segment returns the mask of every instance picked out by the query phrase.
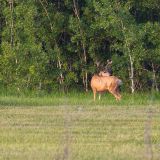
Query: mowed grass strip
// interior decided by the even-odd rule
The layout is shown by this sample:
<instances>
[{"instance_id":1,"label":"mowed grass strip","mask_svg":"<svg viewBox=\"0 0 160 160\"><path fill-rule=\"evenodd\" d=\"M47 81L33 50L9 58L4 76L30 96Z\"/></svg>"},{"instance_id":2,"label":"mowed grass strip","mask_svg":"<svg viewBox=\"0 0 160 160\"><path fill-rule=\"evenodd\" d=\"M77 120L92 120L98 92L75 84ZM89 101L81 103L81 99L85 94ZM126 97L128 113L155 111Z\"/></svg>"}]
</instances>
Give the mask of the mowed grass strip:
<instances>
[{"instance_id":1,"label":"mowed grass strip","mask_svg":"<svg viewBox=\"0 0 160 160\"><path fill-rule=\"evenodd\" d=\"M141 160L146 158L146 148L147 146L144 142L145 125L148 117L148 109L144 106L137 107L137 106L132 107L124 106L123 107L117 106L85 106L81 105L77 106L61 105L63 106L23 107L12 107L10 106L0 107L0 159L17 160L26 160L30 159L43 160L59 160L63 159L82 160L118 160ZM157 160L160 159L160 152L159 148L160 142L160 112L159 107L156 105L151 107L152 115L151 124L152 124L151 128L153 159Z\"/></svg>"}]
</instances>

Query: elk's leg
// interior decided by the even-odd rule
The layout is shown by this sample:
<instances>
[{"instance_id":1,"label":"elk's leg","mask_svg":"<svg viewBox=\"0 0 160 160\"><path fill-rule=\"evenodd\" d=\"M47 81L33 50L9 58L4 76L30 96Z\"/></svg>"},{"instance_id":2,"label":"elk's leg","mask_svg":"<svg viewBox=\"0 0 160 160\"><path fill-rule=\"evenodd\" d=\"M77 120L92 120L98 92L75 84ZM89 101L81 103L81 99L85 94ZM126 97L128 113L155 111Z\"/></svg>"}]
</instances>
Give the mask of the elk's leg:
<instances>
[{"instance_id":1,"label":"elk's leg","mask_svg":"<svg viewBox=\"0 0 160 160\"><path fill-rule=\"evenodd\" d=\"M115 89L110 89L109 92L115 97L117 101L121 99L121 95L117 92L117 87L113 88Z\"/></svg>"},{"instance_id":2,"label":"elk's leg","mask_svg":"<svg viewBox=\"0 0 160 160\"><path fill-rule=\"evenodd\" d=\"M93 89L94 101L96 100L96 90Z\"/></svg>"},{"instance_id":3,"label":"elk's leg","mask_svg":"<svg viewBox=\"0 0 160 160\"><path fill-rule=\"evenodd\" d=\"M119 97L116 92L115 92L112 93L118 102L119 98Z\"/></svg>"},{"instance_id":4,"label":"elk's leg","mask_svg":"<svg viewBox=\"0 0 160 160\"><path fill-rule=\"evenodd\" d=\"M121 100L121 95L118 93L117 92L118 100Z\"/></svg>"},{"instance_id":5,"label":"elk's leg","mask_svg":"<svg viewBox=\"0 0 160 160\"><path fill-rule=\"evenodd\" d=\"M121 100L121 95L116 94L116 98L117 96L116 100L119 101Z\"/></svg>"},{"instance_id":6,"label":"elk's leg","mask_svg":"<svg viewBox=\"0 0 160 160\"><path fill-rule=\"evenodd\" d=\"M118 96L118 100L121 100L121 96L119 92L119 88L117 88L116 91L116 95Z\"/></svg>"},{"instance_id":7,"label":"elk's leg","mask_svg":"<svg viewBox=\"0 0 160 160\"><path fill-rule=\"evenodd\" d=\"M101 98L101 93L99 91L99 101Z\"/></svg>"}]
</instances>

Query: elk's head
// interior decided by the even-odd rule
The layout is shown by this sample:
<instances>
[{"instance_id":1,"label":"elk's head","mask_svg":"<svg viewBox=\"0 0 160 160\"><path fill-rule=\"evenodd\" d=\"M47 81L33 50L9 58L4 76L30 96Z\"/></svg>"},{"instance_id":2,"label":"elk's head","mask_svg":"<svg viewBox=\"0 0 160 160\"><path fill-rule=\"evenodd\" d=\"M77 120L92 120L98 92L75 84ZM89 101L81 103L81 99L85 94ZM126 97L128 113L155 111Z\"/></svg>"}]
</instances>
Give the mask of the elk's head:
<instances>
[{"instance_id":1,"label":"elk's head","mask_svg":"<svg viewBox=\"0 0 160 160\"><path fill-rule=\"evenodd\" d=\"M109 72L105 71L100 71L99 74L99 76L102 76L107 77L111 75Z\"/></svg>"}]
</instances>

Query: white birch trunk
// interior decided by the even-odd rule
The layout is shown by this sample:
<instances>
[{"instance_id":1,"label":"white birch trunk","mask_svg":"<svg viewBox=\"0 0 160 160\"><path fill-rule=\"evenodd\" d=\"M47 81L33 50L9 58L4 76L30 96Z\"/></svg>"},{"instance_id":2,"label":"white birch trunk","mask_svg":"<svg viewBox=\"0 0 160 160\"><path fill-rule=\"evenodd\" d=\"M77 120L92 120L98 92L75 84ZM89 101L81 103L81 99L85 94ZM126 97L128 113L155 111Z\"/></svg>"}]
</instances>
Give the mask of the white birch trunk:
<instances>
[{"instance_id":1,"label":"white birch trunk","mask_svg":"<svg viewBox=\"0 0 160 160\"><path fill-rule=\"evenodd\" d=\"M124 27L122 20L121 22L122 30L125 40L125 46L128 51L129 60L130 64L130 73L131 87L131 91L133 94L135 90L134 75L134 68L133 63L134 61L132 56L131 55L131 51L129 45L129 44L125 35L125 29L126 31L125 25Z\"/></svg>"},{"instance_id":2,"label":"white birch trunk","mask_svg":"<svg viewBox=\"0 0 160 160\"><path fill-rule=\"evenodd\" d=\"M9 0L9 3L11 15L10 28L10 43L13 48L13 0Z\"/></svg>"},{"instance_id":3,"label":"white birch trunk","mask_svg":"<svg viewBox=\"0 0 160 160\"><path fill-rule=\"evenodd\" d=\"M130 65L130 72L131 86L131 91L133 94L135 90L134 79L134 73L133 60L131 55L129 53Z\"/></svg>"},{"instance_id":4,"label":"white birch trunk","mask_svg":"<svg viewBox=\"0 0 160 160\"><path fill-rule=\"evenodd\" d=\"M80 21L79 12L77 6L78 5L75 0L73 0L73 2L74 8L73 8L75 15L77 18L79 23L79 27L81 38L81 42L83 50L83 60L86 65L87 62L87 57L85 43L83 40L83 38L84 34L82 29L80 25ZM88 90L88 75L87 71L85 71L85 75L83 77L83 82L86 93Z\"/></svg>"},{"instance_id":5,"label":"white birch trunk","mask_svg":"<svg viewBox=\"0 0 160 160\"><path fill-rule=\"evenodd\" d=\"M62 68L62 64L61 63L59 55L58 58L58 66L61 71ZM63 84L63 78L64 80L62 72L60 72L60 81L59 79L60 84Z\"/></svg>"}]
</instances>

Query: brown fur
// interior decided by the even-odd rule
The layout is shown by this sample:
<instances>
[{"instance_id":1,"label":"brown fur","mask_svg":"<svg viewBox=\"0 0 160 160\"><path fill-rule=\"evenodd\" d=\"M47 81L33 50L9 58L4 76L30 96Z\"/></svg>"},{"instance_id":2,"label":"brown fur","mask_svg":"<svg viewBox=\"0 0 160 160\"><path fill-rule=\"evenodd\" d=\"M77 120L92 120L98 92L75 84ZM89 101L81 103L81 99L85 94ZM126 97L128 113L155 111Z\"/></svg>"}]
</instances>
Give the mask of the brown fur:
<instances>
[{"instance_id":1,"label":"brown fur","mask_svg":"<svg viewBox=\"0 0 160 160\"><path fill-rule=\"evenodd\" d=\"M122 81L116 77L114 76L102 76L94 75L91 80L91 87L93 91L94 97L94 101L96 98L96 94L97 92L100 93L107 91L108 91L112 94L113 94L116 99L116 100L120 100L121 99L121 95L119 93L118 87L121 85Z\"/></svg>"}]
</instances>

